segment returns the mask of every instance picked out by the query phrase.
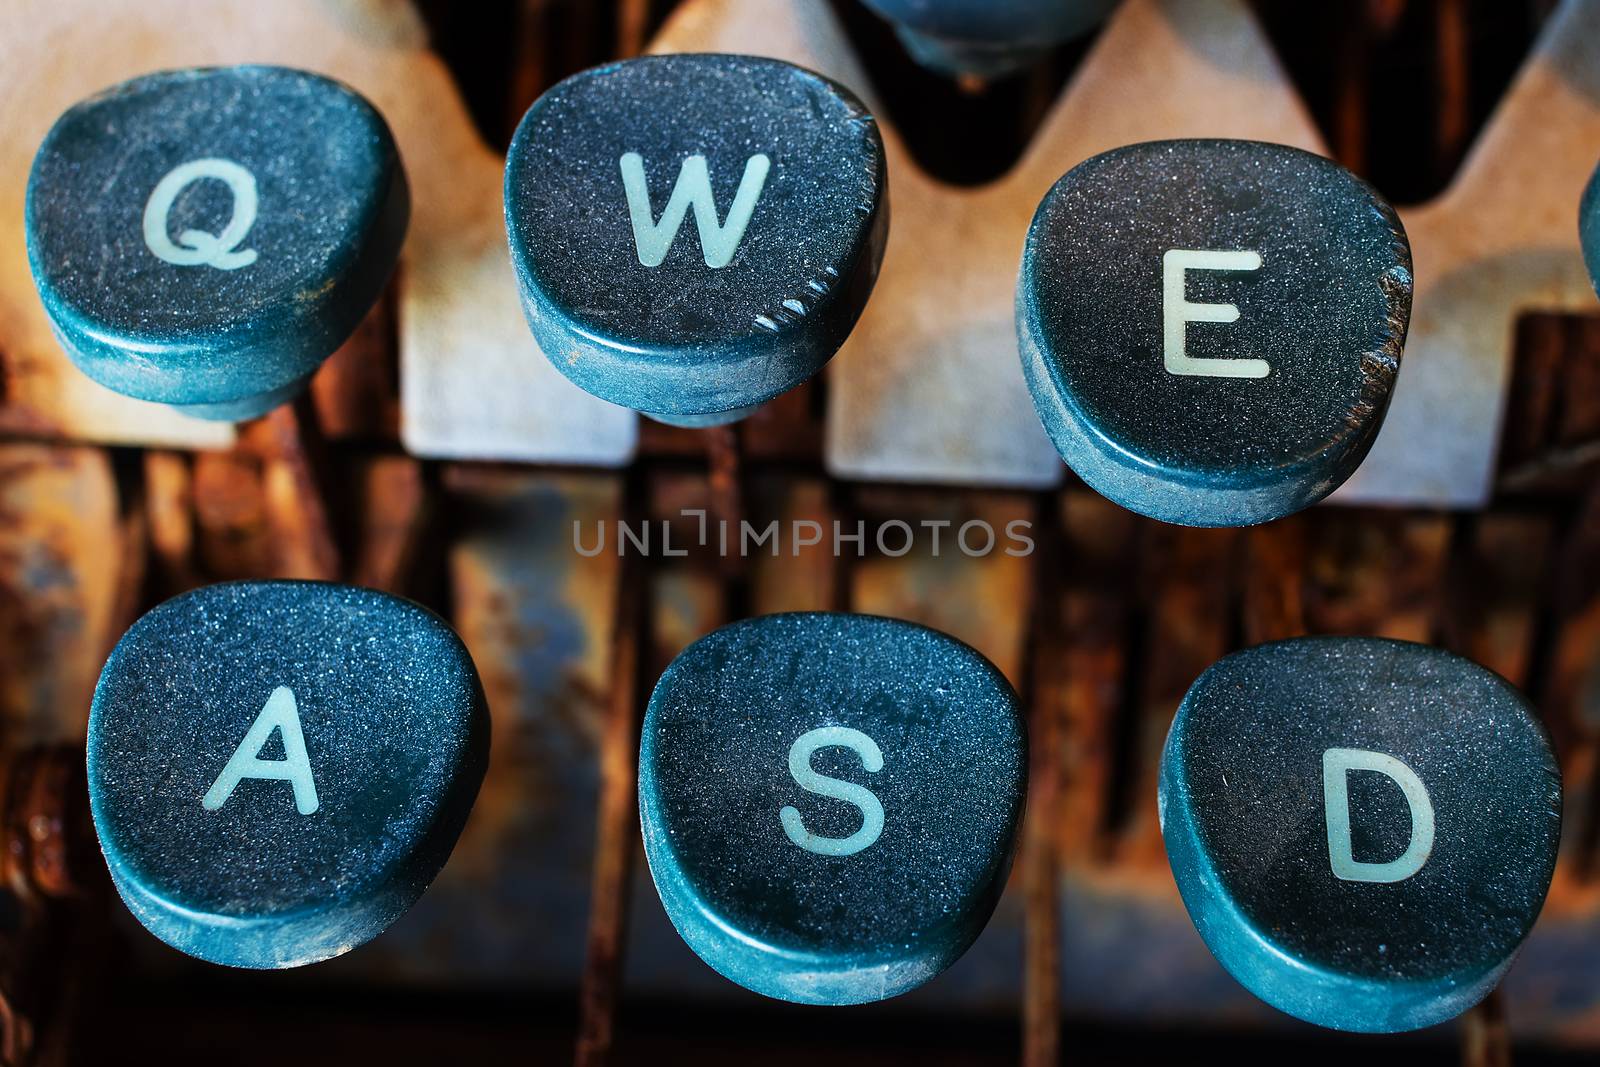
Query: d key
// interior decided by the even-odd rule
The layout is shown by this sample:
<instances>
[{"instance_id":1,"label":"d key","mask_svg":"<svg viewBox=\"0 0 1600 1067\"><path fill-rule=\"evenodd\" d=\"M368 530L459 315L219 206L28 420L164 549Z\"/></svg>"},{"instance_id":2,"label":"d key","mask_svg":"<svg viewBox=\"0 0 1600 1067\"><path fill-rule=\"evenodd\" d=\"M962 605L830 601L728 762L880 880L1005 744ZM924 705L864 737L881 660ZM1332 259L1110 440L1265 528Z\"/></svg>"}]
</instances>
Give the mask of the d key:
<instances>
[{"instance_id":1,"label":"d key","mask_svg":"<svg viewBox=\"0 0 1600 1067\"><path fill-rule=\"evenodd\" d=\"M35 155L24 212L32 275L56 333L71 360L89 377L115 391L211 419L236 420L258 416L297 394L324 360L350 335L378 298L397 262L409 215L409 193L393 138L382 117L354 91L318 75L276 67L249 66L165 72L133 79L74 106L58 120Z\"/></svg>"},{"instance_id":2,"label":"d key","mask_svg":"<svg viewBox=\"0 0 1600 1067\"><path fill-rule=\"evenodd\" d=\"M1368 1032L1406 1031L1445 1021L1481 1000L1498 983L1538 916L1553 876L1560 833L1561 776L1544 731L1517 690L1485 668L1432 647L1390 640L1340 637L1296 639L1257 647L1222 659L1195 681L1177 712L1162 757L1159 798L1163 832L1174 878L1198 931L1220 963L1253 994L1286 1013L1331 1028Z\"/></svg>"},{"instance_id":3,"label":"d key","mask_svg":"<svg viewBox=\"0 0 1600 1067\"><path fill-rule=\"evenodd\" d=\"M533 105L516 132L506 161L505 202L512 256L529 324L543 352L561 373L595 396L676 425L703 426L730 422L815 374L842 345L874 286L887 232L885 153L876 124L856 97L819 75L776 60L730 55L668 55L631 60L582 73L555 86Z\"/></svg>"},{"instance_id":4,"label":"d key","mask_svg":"<svg viewBox=\"0 0 1600 1067\"><path fill-rule=\"evenodd\" d=\"M1199 526L1234 526L1265 522L1313 504L1347 479L1370 449L1389 403L1409 319L1412 285L1409 247L1397 215L1372 189L1329 160L1286 146L1243 141L1191 140L1132 145L1092 158L1066 174L1044 198L1028 234L1018 287L1017 323L1023 366L1037 412L1064 459L1090 486L1120 505L1162 521Z\"/></svg>"},{"instance_id":5,"label":"d key","mask_svg":"<svg viewBox=\"0 0 1600 1067\"><path fill-rule=\"evenodd\" d=\"M996 669L970 647L922 626L877 617L815 613L759 617L723 628L689 646L665 671L648 704L640 755L640 806L646 856L666 912L691 948L723 976L769 997L812 1004L852 1004L892 997L927 981L959 958L984 926L1004 886L1025 790L1025 733L1016 695Z\"/></svg>"},{"instance_id":6,"label":"d key","mask_svg":"<svg viewBox=\"0 0 1600 1067\"><path fill-rule=\"evenodd\" d=\"M161 604L134 624L113 649L97 686L90 716L87 759L92 816L112 878L130 911L157 937L192 956L237 967L283 969L340 955L376 936L413 904L445 863L475 799L487 763L489 723L477 672L455 633L430 611L379 592L329 584L284 581L233 583L203 588Z\"/></svg>"}]
</instances>

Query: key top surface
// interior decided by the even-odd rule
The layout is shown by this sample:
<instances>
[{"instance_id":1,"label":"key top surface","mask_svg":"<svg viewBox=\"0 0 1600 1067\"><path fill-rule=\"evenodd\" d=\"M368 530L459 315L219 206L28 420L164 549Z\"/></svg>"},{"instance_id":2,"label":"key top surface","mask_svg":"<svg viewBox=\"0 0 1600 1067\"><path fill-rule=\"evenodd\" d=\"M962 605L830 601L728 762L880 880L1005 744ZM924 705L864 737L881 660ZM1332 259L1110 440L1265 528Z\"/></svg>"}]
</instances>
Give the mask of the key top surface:
<instances>
[{"instance_id":1,"label":"key top surface","mask_svg":"<svg viewBox=\"0 0 1600 1067\"><path fill-rule=\"evenodd\" d=\"M1039 60L1055 46L1082 35L1105 18L1119 0L864 0L866 6L896 25L896 30L908 52L920 63L941 73L989 78L1013 73Z\"/></svg>"},{"instance_id":2,"label":"key top surface","mask_svg":"<svg viewBox=\"0 0 1600 1067\"><path fill-rule=\"evenodd\" d=\"M1546 735L1520 693L1490 670L1435 648L1382 638L1293 639L1236 653L1215 664L1188 690L1166 741L1160 779L1162 826L1173 874L1195 925L1219 962L1251 992L1284 1012L1323 1026L1363 1032L1400 1032L1444 1021L1484 998L1503 975L1542 907L1554 871L1560 830L1561 778Z\"/></svg>"},{"instance_id":3,"label":"key top surface","mask_svg":"<svg viewBox=\"0 0 1600 1067\"><path fill-rule=\"evenodd\" d=\"M723 628L690 646L668 667L652 695L643 728L640 765L641 818L649 866L667 913L688 944L719 973L766 996L804 1003L852 1004L892 997L930 979L959 957L983 928L1003 888L1025 790L1025 734L1016 696L999 672L976 651L934 630L895 620L847 614L803 613L760 617Z\"/></svg>"},{"instance_id":4,"label":"key top surface","mask_svg":"<svg viewBox=\"0 0 1600 1067\"><path fill-rule=\"evenodd\" d=\"M1398 218L1372 189L1329 160L1290 147L1249 141L1187 140L1132 145L1094 157L1067 173L1043 199L1027 236L1018 290L1017 325L1024 369L1037 412L1063 457L1088 484L1118 504L1163 521L1200 526L1232 526L1264 522L1313 504L1342 483L1366 457L1389 403L1409 318L1412 280L1409 248Z\"/></svg>"},{"instance_id":5,"label":"key top surface","mask_svg":"<svg viewBox=\"0 0 1600 1067\"><path fill-rule=\"evenodd\" d=\"M26 232L31 271L54 329L71 359L92 379L120 393L170 404L202 418L235 419L257 416L298 392L323 360L348 337L379 296L397 261L410 210L406 182L393 138L382 117L354 91L318 75L278 67L250 66L173 71L139 77L77 104L60 117L35 156L26 198Z\"/></svg>"},{"instance_id":6,"label":"key top surface","mask_svg":"<svg viewBox=\"0 0 1600 1067\"><path fill-rule=\"evenodd\" d=\"M1596 170L1587 186L1580 205L1580 239L1585 260L1597 291L1600 292L1600 165Z\"/></svg>"},{"instance_id":7,"label":"key top surface","mask_svg":"<svg viewBox=\"0 0 1600 1067\"><path fill-rule=\"evenodd\" d=\"M876 124L854 95L820 76L778 60L704 54L646 57L589 70L555 86L533 105L512 140L505 176L506 215L512 256L531 330L555 367L592 395L684 426L731 421L811 376L833 355L857 320L875 281L888 227L883 146Z\"/></svg>"},{"instance_id":8,"label":"key top surface","mask_svg":"<svg viewBox=\"0 0 1600 1067\"><path fill-rule=\"evenodd\" d=\"M285 580L209 586L168 601L141 618L119 641L101 674L90 715L87 756L92 814L112 878L129 909L157 937L192 956L237 967L284 968L330 959L374 937L412 905L442 867L468 815L486 767L490 726L476 670L457 636L443 621L421 607L370 589Z\"/></svg>"}]
</instances>

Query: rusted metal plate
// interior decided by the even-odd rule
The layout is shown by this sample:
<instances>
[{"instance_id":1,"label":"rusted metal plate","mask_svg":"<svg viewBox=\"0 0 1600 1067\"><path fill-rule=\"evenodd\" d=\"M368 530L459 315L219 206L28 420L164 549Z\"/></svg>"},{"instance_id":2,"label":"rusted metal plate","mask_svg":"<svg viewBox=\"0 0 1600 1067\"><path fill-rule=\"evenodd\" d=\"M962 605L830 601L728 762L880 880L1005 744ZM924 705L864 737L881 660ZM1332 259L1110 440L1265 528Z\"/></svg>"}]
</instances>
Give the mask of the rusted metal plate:
<instances>
[{"instance_id":1,"label":"rusted metal plate","mask_svg":"<svg viewBox=\"0 0 1600 1067\"><path fill-rule=\"evenodd\" d=\"M1030 498L1016 494L971 493L952 495L924 491L875 488L856 492L857 517L865 522L867 558L851 562L851 610L905 619L927 625L959 638L987 656L1015 686L1021 686L1026 628L1030 618L1033 584L1030 554L1036 547L1030 534L1034 511ZM992 550L978 555L977 550L990 542L985 530L993 532ZM963 528L973 523L963 542Z\"/></svg>"},{"instance_id":2,"label":"rusted metal plate","mask_svg":"<svg viewBox=\"0 0 1600 1067\"><path fill-rule=\"evenodd\" d=\"M361 464L356 471L362 504L359 540L353 555L352 583L405 595L411 586L423 544L436 509L419 462L403 456L377 456Z\"/></svg>"},{"instance_id":3,"label":"rusted metal plate","mask_svg":"<svg viewBox=\"0 0 1600 1067\"><path fill-rule=\"evenodd\" d=\"M812 480L795 481L773 478L755 486L751 495L753 509L759 516L770 516L790 531L789 548L783 556L759 555L751 560L751 590L752 614L765 614L783 611L832 611L838 609L840 572L845 565L835 553L833 541L834 522L842 522L830 502L827 484ZM802 537L791 536L796 529L802 532Z\"/></svg>"},{"instance_id":4,"label":"rusted metal plate","mask_svg":"<svg viewBox=\"0 0 1600 1067\"><path fill-rule=\"evenodd\" d=\"M1390 513L1369 510L1329 512L1307 523L1309 538L1303 594L1308 633L1355 634L1424 642L1432 641L1442 609L1451 526L1449 519L1441 515Z\"/></svg>"},{"instance_id":5,"label":"rusted metal plate","mask_svg":"<svg viewBox=\"0 0 1600 1067\"><path fill-rule=\"evenodd\" d=\"M1053 815L1059 852L1067 863L1106 859L1118 721L1134 679L1127 656L1133 636L1133 605L1127 592L1136 586L1136 516L1086 489L1073 489L1060 497L1064 586L1061 595L1059 631L1064 647L1043 651L1035 669L1058 681L1042 686L1034 699L1047 700L1059 684L1062 750L1059 755L1062 785L1059 811Z\"/></svg>"},{"instance_id":6,"label":"rusted metal plate","mask_svg":"<svg viewBox=\"0 0 1600 1067\"><path fill-rule=\"evenodd\" d=\"M1442 628L1444 645L1499 674L1525 690L1530 685L1541 606L1549 587L1556 546L1556 524L1549 516L1487 513L1468 520L1453 565Z\"/></svg>"},{"instance_id":7,"label":"rusted metal plate","mask_svg":"<svg viewBox=\"0 0 1600 1067\"><path fill-rule=\"evenodd\" d=\"M278 552L266 497L264 464L255 456L241 449L225 452L204 452L193 456L191 500L194 511L195 556L200 574L208 581L232 580L276 574Z\"/></svg>"},{"instance_id":8,"label":"rusted metal plate","mask_svg":"<svg viewBox=\"0 0 1600 1067\"><path fill-rule=\"evenodd\" d=\"M120 620L113 618L122 560L116 487L107 455L99 449L28 444L0 444L0 747L12 750L24 745L81 740L93 687Z\"/></svg>"},{"instance_id":9,"label":"rusted metal plate","mask_svg":"<svg viewBox=\"0 0 1600 1067\"><path fill-rule=\"evenodd\" d=\"M449 555L453 619L482 676L494 726L490 767L470 820L445 870L416 907L373 944L331 965L340 975L364 980L508 984L571 989L582 970L598 784L596 746L611 681L610 646L619 557L609 552L587 557L573 550L573 524L612 523L617 516L619 487L613 478L545 475L489 468L452 468L445 479L445 506L459 535Z\"/></svg>"},{"instance_id":10,"label":"rusted metal plate","mask_svg":"<svg viewBox=\"0 0 1600 1067\"><path fill-rule=\"evenodd\" d=\"M330 356L313 378L310 389L317 418L323 433L330 438L352 438L387 442L396 440L399 432L397 330L398 279L394 280L345 343Z\"/></svg>"},{"instance_id":11,"label":"rusted metal plate","mask_svg":"<svg viewBox=\"0 0 1600 1067\"><path fill-rule=\"evenodd\" d=\"M1161 755L1176 708L1193 681L1227 651L1230 637L1231 585L1240 532L1227 529L1199 530L1146 523L1142 545L1143 571L1139 590L1143 610L1140 678L1136 679L1135 772L1129 778L1133 790L1119 856L1123 863L1166 873L1165 853L1156 805L1156 786Z\"/></svg>"}]
</instances>

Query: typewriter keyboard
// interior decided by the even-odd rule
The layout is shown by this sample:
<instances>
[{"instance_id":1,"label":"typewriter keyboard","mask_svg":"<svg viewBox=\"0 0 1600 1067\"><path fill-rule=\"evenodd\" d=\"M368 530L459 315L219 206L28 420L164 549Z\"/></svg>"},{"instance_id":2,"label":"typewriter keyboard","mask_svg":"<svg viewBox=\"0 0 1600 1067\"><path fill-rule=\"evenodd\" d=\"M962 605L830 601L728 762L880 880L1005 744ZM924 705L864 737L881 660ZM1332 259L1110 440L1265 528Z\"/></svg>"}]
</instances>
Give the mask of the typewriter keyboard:
<instances>
[{"instance_id":1,"label":"typewriter keyboard","mask_svg":"<svg viewBox=\"0 0 1600 1067\"><path fill-rule=\"evenodd\" d=\"M238 1062L545 1062L1130 1063L1191 1059L1562 1064L1593 1059L1600 989L1600 0L1346 0L1325 6L1213 0L253 0L9 0L0 31L0 405L0 1063Z\"/></svg>"}]
</instances>

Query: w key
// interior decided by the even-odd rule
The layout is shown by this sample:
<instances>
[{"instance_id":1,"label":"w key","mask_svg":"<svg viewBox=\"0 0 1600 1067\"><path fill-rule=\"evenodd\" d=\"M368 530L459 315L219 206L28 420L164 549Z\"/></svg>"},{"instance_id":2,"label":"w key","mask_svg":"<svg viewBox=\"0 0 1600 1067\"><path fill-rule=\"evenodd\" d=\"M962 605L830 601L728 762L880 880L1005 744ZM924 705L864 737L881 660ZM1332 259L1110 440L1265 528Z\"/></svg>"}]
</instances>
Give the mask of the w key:
<instances>
[{"instance_id":1,"label":"w key","mask_svg":"<svg viewBox=\"0 0 1600 1067\"><path fill-rule=\"evenodd\" d=\"M316 582L233 582L202 588L162 604L135 623L116 645L99 680L90 715L87 761L92 815L113 882L132 913L157 937L192 956L237 967L282 969L341 955L377 935L414 903L443 866L469 813L487 764L489 724L478 674L450 626L416 604L370 590Z\"/></svg>"},{"instance_id":2,"label":"w key","mask_svg":"<svg viewBox=\"0 0 1600 1067\"><path fill-rule=\"evenodd\" d=\"M822 76L774 59L707 54L648 57L589 70L555 86L534 104L517 130L506 161L505 196L509 243L528 321L542 350L560 372L593 395L679 426L729 423L815 374L846 340L874 286L888 228L885 157L877 125L858 99Z\"/></svg>"}]
</instances>

